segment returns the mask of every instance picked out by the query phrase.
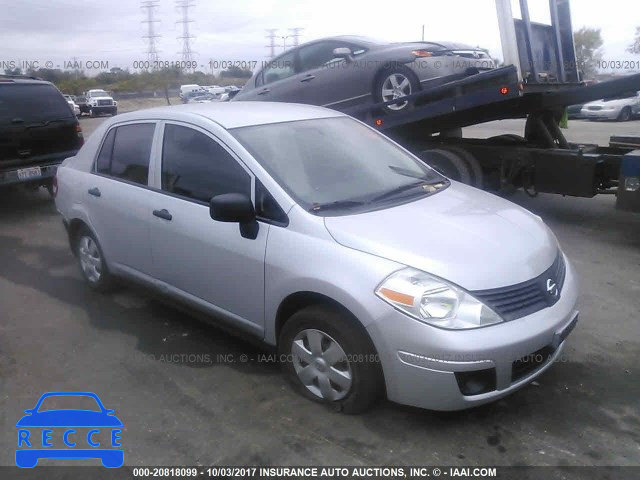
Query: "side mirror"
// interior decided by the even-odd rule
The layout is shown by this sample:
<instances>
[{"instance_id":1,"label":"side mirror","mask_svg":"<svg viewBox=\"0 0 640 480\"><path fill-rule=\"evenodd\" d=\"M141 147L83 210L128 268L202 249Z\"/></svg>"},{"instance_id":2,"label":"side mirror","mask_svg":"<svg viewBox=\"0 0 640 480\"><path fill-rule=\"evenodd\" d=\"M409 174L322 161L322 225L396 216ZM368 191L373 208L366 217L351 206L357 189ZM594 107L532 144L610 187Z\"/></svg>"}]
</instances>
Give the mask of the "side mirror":
<instances>
[{"instance_id":1,"label":"side mirror","mask_svg":"<svg viewBox=\"0 0 640 480\"><path fill-rule=\"evenodd\" d=\"M350 49L346 47L345 47L334 48L333 53L334 57L338 58L342 58L346 60L348 62L352 61L352 53Z\"/></svg>"},{"instance_id":2,"label":"side mirror","mask_svg":"<svg viewBox=\"0 0 640 480\"><path fill-rule=\"evenodd\" d=\"M212 219L221 222L236 223L240 223L240 232L243 237L253 239L257 238L259 228L254 207L249 197L243 194L233 193L216 195L210 201L210 215Z\"/></svg>"}]
</instances>

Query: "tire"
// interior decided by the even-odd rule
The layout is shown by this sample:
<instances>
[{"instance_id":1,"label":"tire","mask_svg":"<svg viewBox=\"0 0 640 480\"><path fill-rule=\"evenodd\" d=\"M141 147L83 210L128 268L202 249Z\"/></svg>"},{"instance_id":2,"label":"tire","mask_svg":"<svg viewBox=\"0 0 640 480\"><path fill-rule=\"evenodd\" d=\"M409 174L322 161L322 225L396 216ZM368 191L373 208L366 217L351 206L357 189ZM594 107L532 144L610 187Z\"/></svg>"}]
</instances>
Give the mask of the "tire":
<instances>
[{"instance_id":1,"label":"tire","mask_svg":"<svg viewBox=\"0 0 640 480\"><path fill-rule=\"evenodd\" d=\"M484 189L484 175L481 167L477 159L468 151L461 147L453 146L448 146L443 149L451 152L463 160L469 169L470 173L470 185L479 189Z\"/></svg>"},{"instance_id":2,"label":"tire","mask_svg":"<svg viewBox=\"0 0 640 480\"><path fill-rule=\"evenodd\" d=\"M620 113L617 119L618 121L625 122L631 120L632 116L632 112L630 107L624 107Z\"/></svg>"},{"instance_id":3,"label":"tire","mask_svg":"<svg viewBox=\"0 0 640 480\"><path fill-rule=\"evenodd\" d=\"M54 188L53 181L48 181L44 186L52 199L55 198L57 193L55 189Z\"/></svg>"},{"instance_id":4,"label":"tire","mask_svg":"<svg viewBox=\"0 0 640 480\"><path fill-rule=\"evenodd\" d=\"M351 317L336 308L320 305L303 308L291 316L286 322L279 336L278 348L282 362L283 373L296 390L304 396L314 401L326 404L346 414L356 414L368 410L380 397L384 387L382 371L376 351L364 328Z\"/></svg>"},{"instance_id":5,"label":"tire","mask_svg":"<svg viewBox=\"0 0 640 480\"><path fill-rule=\"evenodd\" d=\"M113 110L111 114L112 116L116 116L118 112L117 113L117 109L115 110Z\"/></svg>"},{"instance_id":6,"label":"tire","mask_svg":"<svg viewBox=\"0 0 640 480\"><path fill-rule=\"evenodd\" d=\"M404 96L414 94L420 90L419 82L415 74L408 68L404 66L395 64L384 68L379 72L374 88L374 98L379 102L389 101ZM413 106L410 102L406 102L396 105L386 105L382 107L385 113L391 114L409 111Z\"/></svg>"},{"instance_id":7,"label":"tire","mask_svg":"<svg viewBox=\"0 0 640 480\"><path fill-rule=\"evenodd\" d=\"M516 145L520 143L525 144L528 142L524 137L514 134L504 134L502 135L494 136L489 138L488 141L493 144L511 144Z\"/></svg>"},{"instance_id":8,"label":"tire","mask_svg":"<svg viewBox=\"0 0 640 480\"><path fill-rule=\"evenodd\" d=\"M472 184L471 169L463 159L458 155L446 149L434 149L423 151L418 155L421 160L448 178L470 185Z\"/></svg>"},{"instance_id":9,"label":"tire","mask_svg":"<svg viewBox=\"0 0 640 480\"><path fill-rule=\"evenodd\" d=\"M96 116L96 115L93 109L91 107L89 110L89 115L91 118L95 118Z\"/></svg>"},{"instance_id":10,"label":"tire","mask_svg":"<svg viewBox=\"0 0 640 480\"><path fill-rule=\"evenodd\" d=\"M74 252L78 260L81 274L88 285L96 291L105 292L112 290L115 285L115 280L108 270L101 247L94 234L86 226L82 226L75 236L74 243Z\"/></svg>"}]
</instances>

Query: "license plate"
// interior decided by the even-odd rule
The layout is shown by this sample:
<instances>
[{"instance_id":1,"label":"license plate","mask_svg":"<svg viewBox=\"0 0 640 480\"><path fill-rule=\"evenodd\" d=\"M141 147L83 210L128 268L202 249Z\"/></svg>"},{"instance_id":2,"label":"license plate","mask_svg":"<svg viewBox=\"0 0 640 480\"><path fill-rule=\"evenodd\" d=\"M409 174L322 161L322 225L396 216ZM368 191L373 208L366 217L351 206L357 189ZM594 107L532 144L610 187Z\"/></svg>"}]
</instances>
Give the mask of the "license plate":
<instances>
[{"instance_id":1,"label":"license plate","mask_svg":"<svg viewBox=\"0 0 640 480\"><path fill-rule=\"evenodd\" d=\"M39 167L32 167L30 168L20 169L17 171L18 177L21 180L25 180L33 178L37 178L41 176L42 175L41 168Z\"/></svg>"}]
</instances>

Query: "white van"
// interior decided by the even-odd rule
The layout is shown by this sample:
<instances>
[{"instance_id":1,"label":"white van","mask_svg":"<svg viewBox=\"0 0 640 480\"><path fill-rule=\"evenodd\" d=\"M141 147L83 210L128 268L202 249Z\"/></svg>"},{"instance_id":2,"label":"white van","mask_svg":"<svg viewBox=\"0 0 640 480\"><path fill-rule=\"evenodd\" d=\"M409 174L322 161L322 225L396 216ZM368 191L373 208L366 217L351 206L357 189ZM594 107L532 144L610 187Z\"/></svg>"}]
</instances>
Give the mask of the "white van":
<instances>
[{"instance_id":1,"label":"white van","mask_svg":"<svg viewBox=\"0 0 640 480\"><path fill-rule=\"evenodd\" d=\"M186 85L181 85L179 95L180 98L184 100L188 93L193 92L206 92L206 90L202 87L196 84L188 84Z\"/></svg>"}]
</instances>

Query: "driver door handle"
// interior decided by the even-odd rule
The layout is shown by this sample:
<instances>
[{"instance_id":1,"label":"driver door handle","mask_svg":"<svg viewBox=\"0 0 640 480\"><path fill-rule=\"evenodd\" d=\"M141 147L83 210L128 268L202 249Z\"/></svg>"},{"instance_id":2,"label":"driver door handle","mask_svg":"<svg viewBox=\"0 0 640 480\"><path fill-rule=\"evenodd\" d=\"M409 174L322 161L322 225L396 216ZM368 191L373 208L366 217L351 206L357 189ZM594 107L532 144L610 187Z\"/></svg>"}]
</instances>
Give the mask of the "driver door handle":
<instances>
[{"instance_id":1,"label":"driver door handle","mask_svg":"<svg viewBox=\"0 0 640 480\"><path fill-rule=\"evenodd\" d=\"M314 75L308 74L310 75L306 75L301 81L302 82L308 82L316 78Z\"/></svg>"},{"instance_id":2,"label":"driver door handle","mask_svg":"<svg viewBox=\"0 0 640 480\"><path fill-rule=\"evenodd\" d=\"M165 209L161 209L163 210L154 210L153 213L154 216L170 221L172 220L172 215Z\"/></svg>"},{"instance_id":3,"label":"driver door handle","mask_svg":"<svg viewBox=\"0 0 640 480\"><path fill-rule=\"evenodd\" d=\"M97 187L92 187L94 188L90 188L88 191L89 194L96 197L100 197L101 196L101 192L100 191Z\"/></svg>"},{"instance_id":4,"label":"driver door handle","mask_svg":"<svg viewBox=\"0 0 640 480\"><path fill-rule=\"evenodd\" d=\"M268 88L264 88L263 90L258 93L258 95L262 95L270 92L270 89Z\"/></svg>"}]
</instances>

